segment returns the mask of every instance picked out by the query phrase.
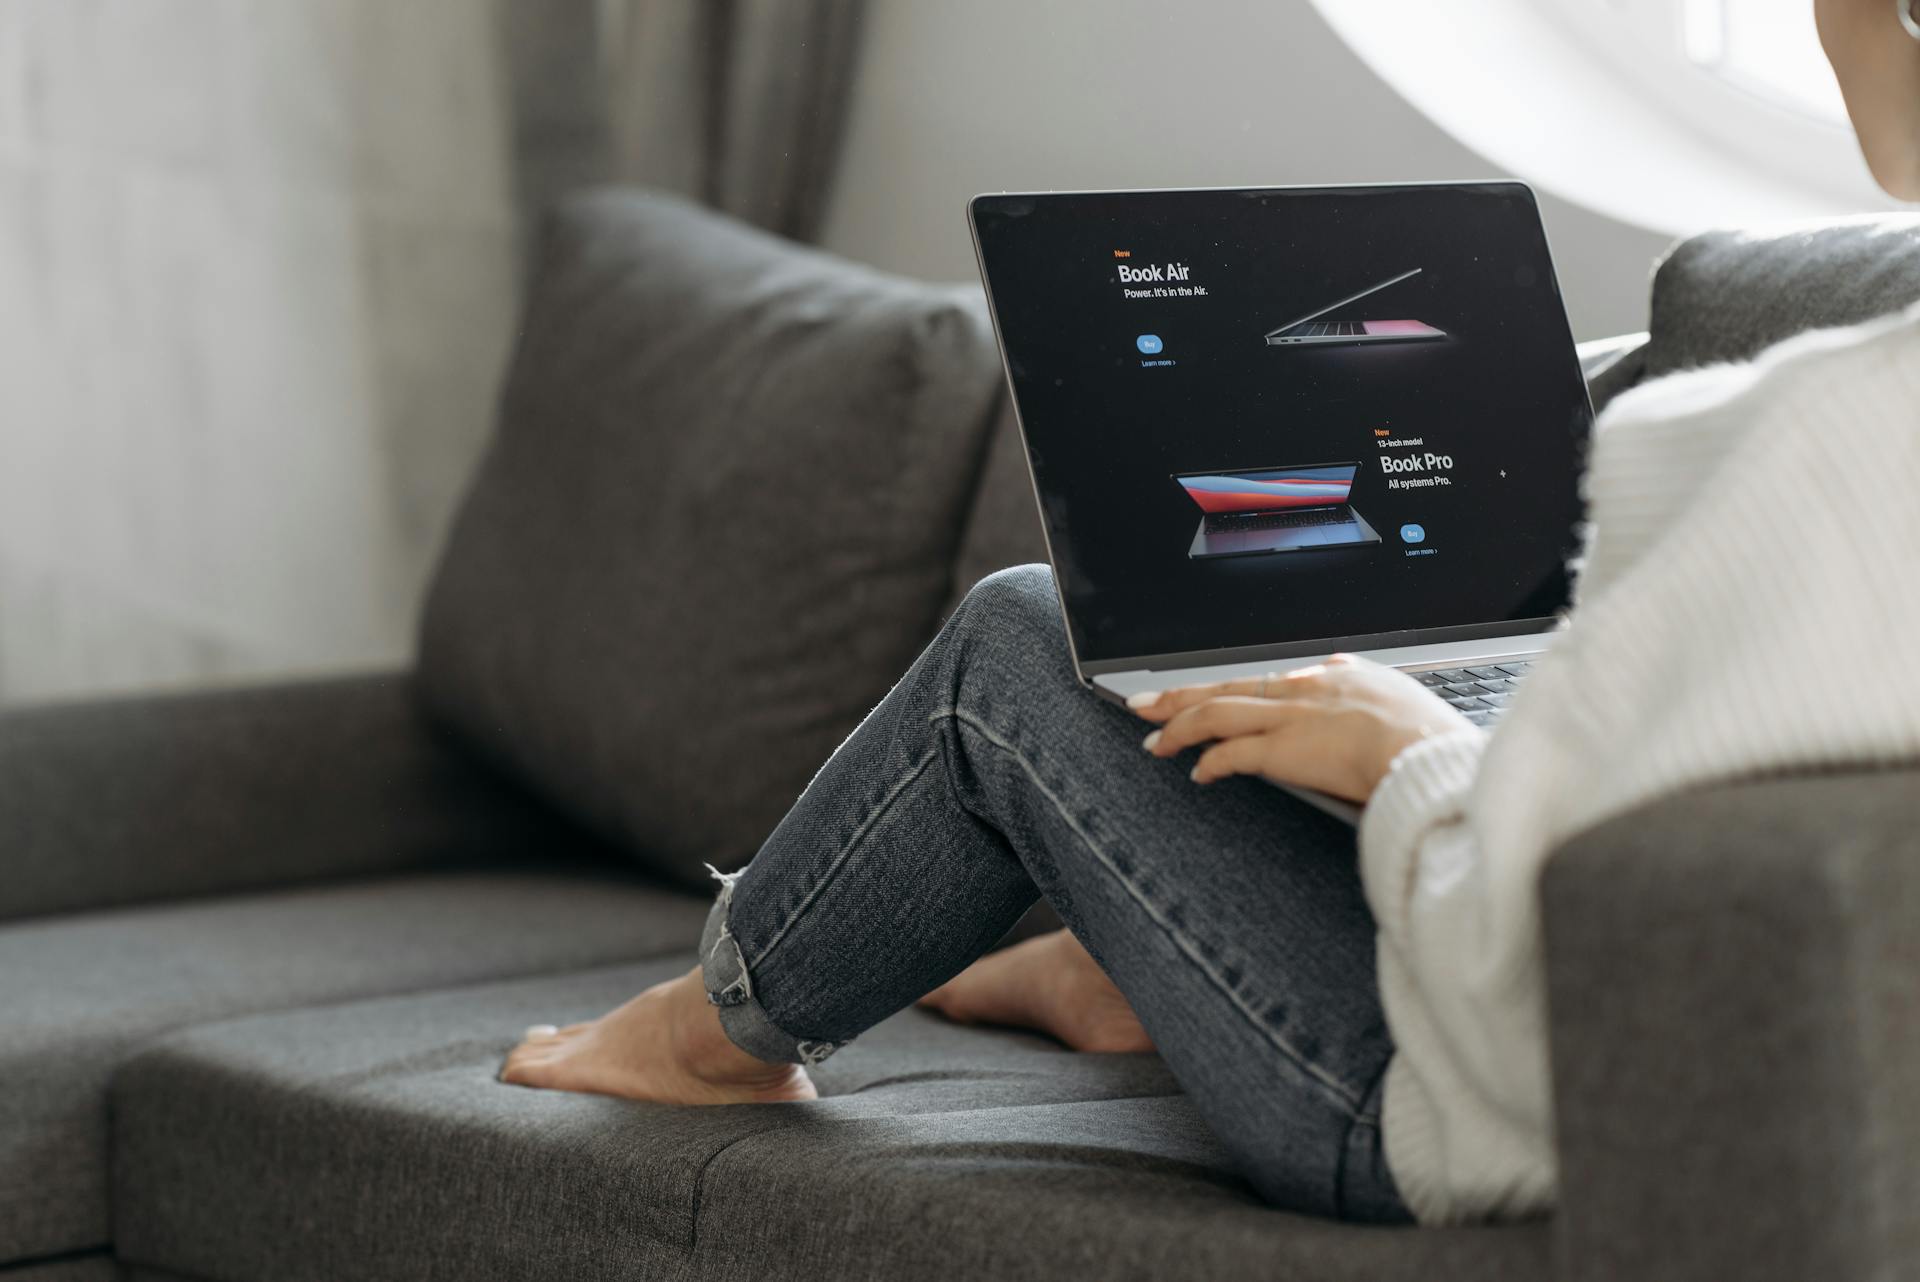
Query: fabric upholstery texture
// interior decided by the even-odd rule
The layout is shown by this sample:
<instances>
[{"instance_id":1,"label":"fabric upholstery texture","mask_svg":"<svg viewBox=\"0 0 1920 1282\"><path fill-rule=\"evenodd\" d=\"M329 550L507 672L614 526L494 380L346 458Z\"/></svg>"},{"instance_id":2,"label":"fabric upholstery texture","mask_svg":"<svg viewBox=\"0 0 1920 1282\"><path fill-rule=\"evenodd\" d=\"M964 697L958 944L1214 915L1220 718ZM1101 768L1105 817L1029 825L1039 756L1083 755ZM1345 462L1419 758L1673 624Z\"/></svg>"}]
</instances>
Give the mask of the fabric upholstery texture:
<instances>
[{"instance_id":1,"label":"fabric upholstery texture","mask_svg":"<svg viewBox=\"0 0 1920 1282\"><path fill-rule=\"evenodd\" d=\"M992 429L988 448L955 554L952 591L942 618L949 614L975 583L993 572L1016 565L1049 561L1024 449L1010 399L1002 398Z\"/></svg>"},{"instance_id":2,"label":"fabric upholstery texture","mask_svg":"<svg viewBox=\"0 0 1920 1282\"><path fill-rule=\"evenodd\" d=\"M616 866L608 872L522 871L444 872L0 925L0 1010L7 1014L0 1041L0 1262L90 1249L108 1243L106 1085L119 1060L137 1045L168 1030L225 1016L593 965L686 949L695 943L708 905L700 899L637 883Z\"/></svg>"},{"instance_id":3,"label":"fabric upholstery texture","mask_svg":"<svg viewBox=\"0 0 1920 1282\"><path fill-rule=\"evenodd\" d=\"M1884 215L1803 224L1780 230L1716 230L1677 243L1655 273L1644 378L1654 378L1681 369L1749 358L1778 342L1808 330L1857 323L1896 312L1920 297L1920 215Z\"/></svg>"},{"instance_id":4,"label":"fabric upholstery texture","mask_svg":"<svg viewBox=\"0 0 1920 1282\"><path fill-rule=\"evenodd\" d=\"M877 700L931 634L949 589L957 534L984 456L999 374L980 291L909 283L790 245L666 197L609 189L569 199L549 226L494 440L458 520L426 605L421 679L436 714L566 810L623 842L639 861L688 885L745 862L835 744Z\"/></svg>"},{"instance_id":5,"label":"fabric upholstery texture","mask_svg":"<svg viewBox=\"0 0 1920 1282\"><path fill-rule=\"evenodd\" d=\"M25 707L0 713L0 920L390 870L538 851L555 857L583 848L586 835L430 730L404 673L239 689Z\"/></svg>"},{"instance_id":6,"label":"fabric upholstery texture","mask_svg":"<svg viewBox=\"0 0 1920 1282\"><path fill-rule=\"evenodd\" d=\"M1748 1282L1891 1277L1920 1257L1920 1020L1914 1019L1920 957L1920 767L1902 770L1756 780L1676 797L1603 825L1561 850L1545 872L1543 897L1562 1186L1561 1275L1570 1281L1733 1278Z\"/></svg>"},{"instance_id":7,"label":"fabric upholstery texture","mask_svg":"<svg viewBox=\"0 0 1920 1282\"><path fill-rule=\"evenodd\" d=\"M1546 1275L1544 1226L1440 1232L1365 1229L1300 1219L1264 1208L1224 1165L1224 1156L1155 1056L1074 1055L1037 1036L957 1027L916 1010L883 1023L816 1070L824 1100L815 1105L689 1109L499 1086L491 1078L522 1024L583 1018L689 966L691 958L226 1022L178 1033L133 1059L116 1080L115 1236L123 1259L185 1275L286 1279L476 1277L559 1279L849 1277L1396 1279L1537 1279Z\"/></svg>"},{"instance_id":8,"label":"fabric upholstery texture","mask_svg":"<svg viewBox=\"0 0 1920 1282\"><path fill-rule=\"evenodd\" d=\"M101 1252L9 1267L0 1263L0 1282L124 1282L122 1272L110 1254Z\"/></svg>"},{"instance_id":9,"label":"fabric upholstery texture","mask_svg":"<svg viewBox=\"0 0 1920 1282\"><path fill-rule=\"evenodd\" d=\"M1613 398L1639 381L1645 370L1648 334L1639 333L1581 343L1578 348L1582 369L1596 414L1602 411Z\"/></svg>"}]
</instances>

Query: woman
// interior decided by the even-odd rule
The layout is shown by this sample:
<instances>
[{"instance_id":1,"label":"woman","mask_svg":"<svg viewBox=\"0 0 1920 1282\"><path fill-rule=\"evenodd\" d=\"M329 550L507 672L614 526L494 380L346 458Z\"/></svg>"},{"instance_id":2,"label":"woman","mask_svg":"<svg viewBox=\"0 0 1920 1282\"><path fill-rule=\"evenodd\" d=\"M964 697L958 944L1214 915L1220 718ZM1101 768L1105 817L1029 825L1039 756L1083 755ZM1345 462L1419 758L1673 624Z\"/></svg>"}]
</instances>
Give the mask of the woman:
<instances>
[{"instance_id":1,"label":"woman","mask_svg":"<svg viewBox=\"0 0 1920 1282\"><path fill-rule=\"evenodd\" d=\"M1578 830L1689 785L1772 769L1920 756L1920 714L1887 693L1911 679L1891 645L1833 654L1847 637L1920 635L1910 561L1920 542L1920 308L1870 325L1803 336L1746 365L1689 372L1628 392L1601 419L1587 481L1592 521L1573 626L1525 685L1496 733L1479 731L1407 675L1348 657L1273 680L1179 690L1138 702L1136 719L1093 698L1072 679L1050 578L1040 566L998 574L980 584L909 673L830 760L745 871L722 880L697 969L588 1024L531 1030L502 1073L508 1082L693 1104L812 1099L806 1067L916 999L957 1018L1032 1026L1086 1051L1157 1048L1258 1190L1278 1206L1355 1220L1436 1223L1533 1213L1552 1205L1554 1182L1536 886L1546 854ZM1873 174L1895 195L1920 196L1920 22L1887 0L1817 0L1818 22ZM1300 784L1366 804L1356 855L1353 832L1260 781ZM1069 929L978 960L1039 894Z\"/></svg>"}]
</instances>

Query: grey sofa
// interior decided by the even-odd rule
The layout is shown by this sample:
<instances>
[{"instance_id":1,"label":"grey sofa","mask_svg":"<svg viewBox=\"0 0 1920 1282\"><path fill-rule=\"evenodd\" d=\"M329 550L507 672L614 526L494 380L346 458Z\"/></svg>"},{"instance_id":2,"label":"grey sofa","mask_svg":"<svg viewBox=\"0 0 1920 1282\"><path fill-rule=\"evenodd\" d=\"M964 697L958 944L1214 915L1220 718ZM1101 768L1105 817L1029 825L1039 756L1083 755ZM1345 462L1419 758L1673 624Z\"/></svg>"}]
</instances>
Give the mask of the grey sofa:
<instances>
[{"instance_id":1,"label":"grey sofa","mask_svg":"<svg viewBox=\"0 0 1920 1282\"><path fill-rule=\"evenodd\" d=\"M1268 1209L1249 1194L1155 1056L1076 1056L1041 1038L902 1013L820 1068L818 1105L690 1110L505 1088L493 1073L525 1024L583 1019L688 966L706 907L701 861L732 865L975 577L1038 555L1038 535L977 298L865 274L652 196L604 191L569 201L546 239L498 431L433 588L416 670L283 686L13 710L0 717L0 1282L136 1279L1142 1278L1353 1279L1890 1279L1920 1272L1920 771L1736 781L1621 817L1558 851L1543 886L1564 1204L1549 1221L1445 1231L1320 1223ZM1650 334L1585 351L1598 401L1654 373L1750 352L1809 323L1872 313L1920 294L1913 225L1688 241L1660 269ZM702 723L697 695L718 687L726 716ZM765 523L729 535L712 511Z\"/></svg>"}]
</instances>

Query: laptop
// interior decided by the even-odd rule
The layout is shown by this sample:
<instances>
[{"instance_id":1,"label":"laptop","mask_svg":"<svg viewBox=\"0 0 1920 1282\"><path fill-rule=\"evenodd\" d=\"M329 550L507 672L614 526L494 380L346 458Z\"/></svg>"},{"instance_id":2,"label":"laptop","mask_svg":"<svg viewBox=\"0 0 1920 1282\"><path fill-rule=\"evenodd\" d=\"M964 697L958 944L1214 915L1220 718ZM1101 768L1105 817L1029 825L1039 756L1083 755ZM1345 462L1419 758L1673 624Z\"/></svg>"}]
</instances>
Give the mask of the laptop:
<instances>
[{"instance_id":1,"label":"laptop","mask_svg":"<svg viewBox=\"0 0 1920 1282\"><path fill-rule=\"evenodd\" d=\"M1417 320L1324 321L1317 318L1419 275L1423 269L1415 267L1312 311L1265 335L1265 342L1271 346L1302 344L1361 344L1435 341L1447 337L1444 331Z\"/></svg>"},{"instance_id":2,"label":"laptop","mask_svg":"<svg viewBox=\"0 0 1920 1282\"><path fill-rule=\"evenodd\" d=\"M1378 543L1381 537L1347 501L1359 466L1357 462L1195 473L1173 477L1204 514L1189 546L1189 558L1237 556L1338 548Z\"/></svg>"},{"instance_id":3,"label":"laptop","mask_svg":"<svg viewBox=\"0 0 1920 1282\"><path fill-rule=\"evenodd\" d=\"M1479 724L1493 724L1559 628L1584 513L1578 484L1593 416L1534 195L1523 183L1487 182L1002 194L975 197L968 215L1079 681L1112 702L1173 687L1282 673L1346 651L1406 670ZM1267 351L1329 311L1390 287L1405 290L1426 321L1349 322L1368 332L1330 336L1341 342L1448 337L1412 361L1273 362ZM1356 278L1380 282L1278 330L1265 330L1276 299L1337 295ZM1311 795L1313 803L1353 818L1353 807ZM1221 458L1274 462L1221 470ZM1304 467L1283 459L1350 459Z\"/></svg>"}]
</instances>

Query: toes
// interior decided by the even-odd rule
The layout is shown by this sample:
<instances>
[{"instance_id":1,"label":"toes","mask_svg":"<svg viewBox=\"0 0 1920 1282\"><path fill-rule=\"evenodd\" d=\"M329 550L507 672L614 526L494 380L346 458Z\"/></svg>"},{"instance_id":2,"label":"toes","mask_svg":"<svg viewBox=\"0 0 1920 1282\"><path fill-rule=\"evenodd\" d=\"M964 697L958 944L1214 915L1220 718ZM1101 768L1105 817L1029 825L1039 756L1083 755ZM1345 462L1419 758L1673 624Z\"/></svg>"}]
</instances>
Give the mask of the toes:
<instances>
[{"instance_id":1,"label":"toes","mask_svg":"<svg viewBox=\"0 0 1920 1282\"><path fill-rule=\"evenodd\" d=\"M538 1085L531 1079L534 1061L518 1049L507 1057L498 1075L498 1080L505 1084L528 1085Z\"/></svg>"},{"instance_id":2,"label":"toes","mask_svg":"<svg viewBox=\"0 0 1920 1282\"><path fill-rule=\"evenodd\" d=\"M540 1026L528 1029L529 1039L516 1046L508 1053L498 1074L498 1081L511 1084L535 1086L549 1085L552 1080L557 1057L555 1053L561 1043L557 1032L534 1037Z\"/></svg>"}]
</instances>

